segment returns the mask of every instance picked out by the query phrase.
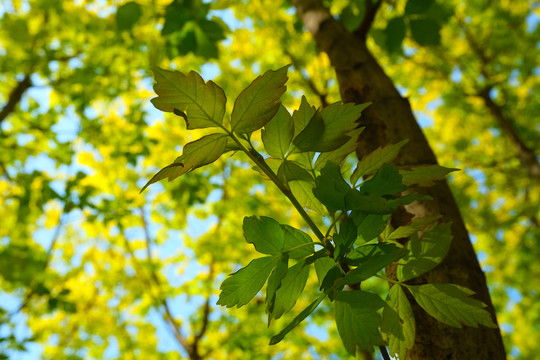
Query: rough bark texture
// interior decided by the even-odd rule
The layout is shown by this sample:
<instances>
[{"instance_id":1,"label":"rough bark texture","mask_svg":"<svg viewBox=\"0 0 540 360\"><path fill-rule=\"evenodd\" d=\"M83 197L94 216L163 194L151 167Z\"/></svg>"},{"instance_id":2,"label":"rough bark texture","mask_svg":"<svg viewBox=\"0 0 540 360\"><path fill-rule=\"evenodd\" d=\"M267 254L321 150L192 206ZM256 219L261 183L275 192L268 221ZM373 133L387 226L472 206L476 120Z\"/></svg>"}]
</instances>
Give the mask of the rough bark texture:
<instances>
[{"instance_id":1,"label":"rough bark texture","mask_svg":"<svg viewBox=\"0 0 540 360\"><path fill-rule=\"evenodd\" d=\"M327 53L335 69L343 101L357 103L374 102L364 113L361 119L362 125L366 127L361 137L358 152L360 156L369 152L380 146L398 142L408 137L409 142L402 150L397 161L399 165L437 164L436 158L414 117L408 99L402 98L392 82L368 50L362 36L352 35L337 21L331 15L319 0L293 0L292 2L304 24L313 35L316 42L320 49ZM463 221L454 199L446 182L441 181L435 187L415 189L421 193L433 196L433 201L411 204L395 220L398 224L409 219L411 215L417 217L443 214L445 222L451 221L454 240L447 256L441 264L424 276L414 279L414 283L452 283L465 286L477 292L476 297L487 304L495 322L496 321L484 274L480 267ZM466 359L489 360L505 359L506 356L499 329L478 328L465 328L459 329L446 326L428 315L413 301L413 306L417 327L415 345L408 355L408 359Z\"/></svg>"}]
</instances>

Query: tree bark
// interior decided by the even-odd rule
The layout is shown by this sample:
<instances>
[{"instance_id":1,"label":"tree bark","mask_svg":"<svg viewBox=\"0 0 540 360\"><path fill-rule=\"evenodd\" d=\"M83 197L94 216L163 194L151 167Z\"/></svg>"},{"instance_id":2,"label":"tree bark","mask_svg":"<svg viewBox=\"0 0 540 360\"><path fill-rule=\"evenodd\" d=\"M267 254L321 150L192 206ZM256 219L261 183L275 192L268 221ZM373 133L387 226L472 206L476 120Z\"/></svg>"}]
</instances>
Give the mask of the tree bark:
<instances>
[{"instance_id":1,"label":"tree bark","mask_svg":"<svg viewBox=\"0 0 540 360\"><path fill-rule=\"evenodd\" d=\"M400 96L393 83L367 48L364 35L348 32L342 24L334 18L319 0L292 0L303 23L312 34L319 48L327 53L335 70L343 101L358 103L373 102L362 114L361 125L366 127L358 145L359 157L383 145L396 143L404 139L410 140L402 150L397 160L398 165L436 164L437 160L413 114L408 100ZM459 284L475 291L478 299L486 303L495 323L496 318L489 294L485 277L480 267L463 221L454 198L446 182L441 180L434 187L413 189L418 192L432 196L433 200L409 205L394 220L397 224L407 221L411 216L418 217L442 214L444 222L451 222L454 239L448 254L442 263L424 276L414 279L414 283L448 283ZM412 303L416 321L416 334L415 345L407 355L407 359L450 359L459 360L466 359L489 360L506 359L505 351L499 329L479 328L454 328L444 325L428 315L413 301Z\"/></svg>"}]
</instances>

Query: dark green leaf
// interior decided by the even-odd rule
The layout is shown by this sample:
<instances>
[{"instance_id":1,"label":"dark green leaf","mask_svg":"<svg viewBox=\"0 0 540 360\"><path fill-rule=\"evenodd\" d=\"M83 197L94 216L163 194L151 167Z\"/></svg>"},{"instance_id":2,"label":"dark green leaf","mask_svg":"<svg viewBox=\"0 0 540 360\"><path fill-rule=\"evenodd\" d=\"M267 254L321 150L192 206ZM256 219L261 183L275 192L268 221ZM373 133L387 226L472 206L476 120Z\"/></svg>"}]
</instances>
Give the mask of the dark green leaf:
<instances>
[{"instance_id":1,"label":"dark green leaf","mask_svg":"<svg viewBox=\"0 0 540 360\"><path fill-rule=\"evenodd\" d=\"M290 258L294 259L298 259L306 257L312 255L314 252L314 248L311 237L303 231L299 230L287 225L280 225L282 229L284 237L284 244L283 251L288 252Z\"/></svg>"},{"instance_id":2,"label":"dark green leaf","mask_svg":"<svg viewBox=\"0 0 540 360\"><path fill-rule=\"evenodd\" d=\"M266 291L266 311L269 315L269 324L271 319L270 315L272 312L274 307L276 291L280 288L282 280L286 275L288 271L288 261L289 257L287 253L280 256L280 257L273 271L268 280Z\"/></svg>"},{"instance_id":3,"label":"dark green leaf","mask_svg":"<svg viewBox=\"0 0 540 360\"><path fill-rule=\"evenodd\" d=\"M418 14L423 14L427 12L430 8L434 2L434 0L408 0L406 5L405 8L405 12L407 15Z\"/></svg>"},{"instance_id":4,"label":"dark green leaf","mask_svg":"<svg viewBox=\"0 0 540 360\"><path fill-rule=\"evenodd\" d=\"M345 181L341 175L339 166L331 162L327 162L325 166L321 171L321 174L315 180L316 186L313 190L314 195L326 206L333 211L345 209L345 196L350 192L351 188Z\"/></svg>"},{"instance_id":5,"label":"dark green leaf","mask_svg":"<svg viewBox=\"0 0 540 360\"><path fill-rule=\"evenodd\" d=\"M407 350L411 349L414 344L416 330L415 325L415 320L410 303L400 285L395 285L390 289L387 301L388 305L383 310L383 324L382 328L385 333L389 334L388 345L391 356L397 355L401 359L405 359Z\"/></svg>"},{"instance_id":6,"label":"dark green leaf","mask_svg":"<svg viewBox=\"0 0 540 360\"><path fill-rule=\"evenodd\" d=\"M247 242L253 244L258 252L270 255L276 255L282 253L284 246L284 235L280 224L275 220L271 218L262 216L259 218L255 216L244 217L243 226L244 235Z\"/></svg>"},{"instance_id":7,"label":"dark green leaf","mask_svg":"<svg viewBox=\"0 0 540 360\"><path fill-rule=\"evenodd\" d=\"M295 181L301 181L313 183L314 180L311 174L297 163L293 161L288 160L284 160L278 170L278 175L284 182Z\"/></svg>"},{"instance_id":8,"label":"dark green leaf","mask_svg":"<svg viewBox=\"0 0 540 360\"><path fill-rule=\"evenodd\" d=\"M315 107L309 105L305 96L302 96L300 105L298 110L295 110L293 113L292 118L294 126L294 137L296 137L299 133L303 131L316 112Z\"/></svg>"},{"instance_id":9,"label":"dark green leaf","mask_svg":"<svg viewBox=\"0 0 540 360\"><path fill-rule=\"evenodd\" d=\"M386 49L389 53L401 52L402 45L403 39L404 41L406 31L405 24L403 17L394 17L388 21L387 27L384 31L385 35L385 39Z\"/></svg>"},{"instance_id":10,"label":"dark green leaf","mask_svg":"<svg viewBox=\"0 0 540 360\"><path fill-rule=\"evenodd\" d=\"M354 219L357 228L359 240L364 242L368 242L377 237L386 227L387 219L389 215L371 214L364 213L356 211L352 211L350 216Z\"/></svg>"},{"instance_id":11,"label":"dark green leaf","mask_svg":"<svg viewBox=\"0 0 540 360\"><path fill-rule=\"evenodd\" d=\"M359 11L358 7L352 5L354 4L349 4L348 6L344 7L340 15L340 20L343 25L351 32L358 28L362 22L364 14ZM360 9L364 9L364 7L360 7Z\"/></svg>"},{"instance_id":12,"label":"dark green leaf","mask_svg":"<svg viewBox=\"0 0 540 360\"><path fill-rule=\"evenodd\" d=\"M336 246L335 247L334 257L338 262L346 254L354 243L357 237L357 228L352 218L347 218L347 220L341 223L338 234L334 235L333 239Z\"/></svg>"},{"instance_id":13,"label":"dark green leaf","mask_svg":"<svg viewBox=\"0 0 540 360\"><path fill-rule=\"evenodd\" d=\"M345 205L344 209L373 214L390 214L394 212L398 205L394 206L387 200L379 195L365 194L355 189L350 189L347 193L345 197Z\"/></svg>"},{"instance_id":14,"label":"dark green leaf","mask_svg":"<svg viewBox=\"0 0 540 360\"><path fill-rule=\"evenodd\" d=\"M378 149L364 156L358 163L356 168L351 176L351 182L354 186L358 181L361 178L365 175L369 175L375 173L380 166L384 163L388 163L395 159L399 151L409 140L404 140L396 144L386 146Z\"/></svg>"},{"instance_id":15,"label":"dark green leaf","mask_svg":"<svg viewBox=\"0 0 540 360\"><path fill-rule=\"evenodd\" d=\"M407 189L407 186L402 183L402 178L396 166L386 163L384 163L379 169L373 178L363 183L360 189L361 193L378 195L383 196L392 196Z\"/></svg>"},{"instance_id":16,"label":"dark green leaf","mask_svg":"<svg viewBox=\"0 0 540 360\"><path fill-rule=\"evenodd\" d=\"M154 106L161 111L172 112L176 109L184 113L187 117L186 123L188 129L192 129L212 127L221 127L225 110L226 98L222 89L211 81L205 82L198 73L192 71L186 75L182 74L181 72L164 70L159 68L153 68L157 83L153 86L158 97L151 100Z\"/></svg>"},{"instance_id":17,"label":"dark green leaf","mask_svg":"<svg viewBox=\"0 0 540 360\"><path fill-rule=\"evenodd\" d=\"M326 293L331 295L329 299L333 300L333 295L331 290L340 290L344 287L335 282L344 277L344 276L339 266L334 263L334 266L329 269L321 282L320 289ZM339 286L339 289L334 288Z\"/></svg>"},{"instance_id":18,"label":"dark green leaf","mask_svg":"<svg viewBox=\"0 0 540 360\"><path fill-rule=\"evenodd\" d=\"M398 260L407 254L407 250L398 247L392 244L377 244L380 245L376 247L370 246L366 249L362 249L362 247L356 249L348 256L347 263L352 263L358 266L358 267L350 271L344 278L340 280L340 285L349 285L359 283L369 278L385 268L385 267ZM366 254L361 254L362 251L370 251Z\"/></svg>"},{"instance_id":19,"label":"dark green leaf","mask_svg":"<svg viewBox=\"0 0 540 360\"><path fill-rule=\"evenodd\" d=\"M371 352L374 346L382 345L383 343L380 333L378 329L381 324L381 316L376 312L386 304L379 296L371 293L360 291L344 291L335 293L335 317L337 328L346 350L353 356L356 356L356 347Z\"/></svg>"},{"instance_id":20,"label":"dark green leaf","mask_svg":"<svg viewBox=\"0 0 540 360\"><path fill-rule=\"evenodd\" d=\"M348 134L357 127L356 120L360 117L361 113L369 104L355 105L351 103L344 104L339 102L323 108L320 112L316 112L310 120L307 126L294 138L293 143L297 149L295 152L309 151L322 152L332 151L337 149L346 143L351 138Z\"/></svg>"},{"instance_id":21,"label":"dark green leaf","mask_svg":"<svg viewBox=\"0 0 540 360\"><path fill-rule=\"evenodd\" d=\"M437 165L424 165L412 167L410 170L401 170L399 171L402 176L404 184L409 185L428 186L432 186L435 184L434 181L439 180L444 180L449 173L455 171L459 171L459 169L452 168L448 168Z\"/></svg>"},{"instance_id":22,"label":"dark green leaf","mask_svg":"<svg viewBox=\"0 0 540 360\"><path fill-rule=\"evenodd\" d=\"M283 314L291 310L294 306L298 298L302 292L306 284L309 274L310 267L306 265L305 261L302 261L289 268L287 274L282 280L280 288L276 291L274 305L271 314L268 315L275 319L279 319Z\"/></svg>"},{"instance_id":23,"label":"dark green leaf","mask_svg":"<svg viewBox=\"0 0 540 360\"><path fill-rule=\"evenodd\" d=\"M278 344L285 336L289 332L293 329L311 314L317 307L323 299L324 299L325 295L321 295L298 315L294 318L292 322L288 324L285 328L271 338L270 345Z\"/></svg>"},{"instance_id":24,"label":"dark green leaf","mask_svg":"<svg viewBox=\"0 0 540 360\"><path fill-rule=\"evenodd\" d=\"M326 256L316 260L314 264L320 287L322 284L324 280L328 273L336 264L332 259L327 256Z\"/></svg>"},{"instance_id":25,"label":"dark green leaf","mask_svg":"<svg viewBox=\"0 0 540 360\"><path fill-rule=\"evenodd\" d=\"M441 262L446 255L450 246L452 240L451 223L444 223L436 226L425 232L420 239L414 234L406 244L406 248L410 253L400 261L397 271L397 276L400 281L404 281L412 279L425 273L433 268Z\"/></svg>"},{"instance_id":26,"label":"dark green leaf","mask_svg":"<svg viewBox=\"0 0 540 360\"><path fill-rule=\"evenodd\" d=\"M199 167L209 164L215 161L225 152L228 139L227 134L218 134L209 135L185 145L182 155L175 160L172 164L167 166L154 175L150 181L142 188L141 193L150 185L167 177L171 181L176 178Z\"/></svg>"},{"instance_id":27,"label":"dark green leaf","mask_svg":"<svg viewBox=\"0 0 540 360\"><path fill-rule=\"evenodd\" d=\"M415 41L420 45L425 46L436 45L440 44L440 30L441 26L437 22L430 18L422 18L418 19L414 19L410 20L410 27L412 35Z\"/></svg>"},{"instance_id":28,"label":"dark green leaf","mask_svg":"<svg viewBox=\"0 0 540 360\"><path fill-rule=\"evenodd\" d=\"M283 158L288 152L294 133L294 129L292 117L282 104L275 116L267 123L262 131L262 140L266 150L269 155L278 158Z\"/></svg>"},{"instance_id":29,"label":"dark green leaf","mask_svg":"<svg viewBox=\"0 0 540 360\"><path fill-rule=\"evenodd\" d=\"M353 153L356 149L359 136L365 128L359 128L361 129L356 129L349 133L350 139L344 145L333 151L320 153L313 167L315 170L319 170L325 166L327 161L330 161L336 164L341 166L341 165L349 154Z\"/></svg>"},{"instance_id":30,"label":"dark green leaf","mask_svg":"<svg viewBox=\"0 0 540 360\"><path fill-rule=\"evenodd\" d=\"M425 284L427 285L409 286L408 288L419 305L429 314L438 320L448 325L460 328L464 325L474 327L481 325L492 328L498 327L494 323L488 311L484 309L486 304L470 297L474 292L466 288L452 284Z\"/></svg>"},{"instance_id":31,"label":"dark green leaf","mask_svg":"<svg viewBox=\"0 0 540 360\"><path fill-rule=\"evenodd\" d=\"M116 14L116 20L117 28L121 31L127 30L131 30L136 23L142 15L142 11L141 6L136 2L132 1L124 4L118 7Z\"/></svg>"},{"instance_id":32,"label":"dark green leaf","mask_svg":"<svg viewBox=\"0 0 540 360\"><path fill-rule=\"evenodd\" d=\"M240 307L248 303L257 293L263 286L275 265L281 258L280 256L270 256L252 260L247 266L232 274L222 283L220 296L217 304L229 307L235 306Z\"/></svg>"},{"instance_id":33,"label":"dark green leaf","mask_svg":"<svg viewBox=\"0 0 540 360\"><path fill-rule=\"evenodd\" d=\"M231 117L231 123L232 131L239 133L250 133L262 127L273 118L280 106L279 99L286 89L285 84L287 80L287 70L290 64L275 71L270 70L258 77L245 89L240 94L235 102Z\"/></svg>"}]
</instances>

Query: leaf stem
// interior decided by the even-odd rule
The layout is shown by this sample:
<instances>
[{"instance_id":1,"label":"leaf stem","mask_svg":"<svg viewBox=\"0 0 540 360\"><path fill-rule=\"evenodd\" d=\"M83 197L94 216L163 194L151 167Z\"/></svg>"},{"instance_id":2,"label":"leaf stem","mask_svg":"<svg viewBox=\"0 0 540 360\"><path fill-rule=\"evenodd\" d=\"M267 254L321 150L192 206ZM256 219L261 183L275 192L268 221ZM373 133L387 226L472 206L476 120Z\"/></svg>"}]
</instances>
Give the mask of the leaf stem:
<instances>
[{"instance_id":1,"label":"leaf stem","mask_svg":"<svg viewBox=\"0 0 540 360\"><path fill-rule=\"evenodd\" d=\"M254 149L247 149L231 131L224 129L232 139L239 147L270 179L289 200L316 236L322 243L329 253L333 255L334 248L332 244L324 239L326 238L314 222L307 213L303 207L292 193L266 163L263 157Z\"/></svg>"}]
</instances>

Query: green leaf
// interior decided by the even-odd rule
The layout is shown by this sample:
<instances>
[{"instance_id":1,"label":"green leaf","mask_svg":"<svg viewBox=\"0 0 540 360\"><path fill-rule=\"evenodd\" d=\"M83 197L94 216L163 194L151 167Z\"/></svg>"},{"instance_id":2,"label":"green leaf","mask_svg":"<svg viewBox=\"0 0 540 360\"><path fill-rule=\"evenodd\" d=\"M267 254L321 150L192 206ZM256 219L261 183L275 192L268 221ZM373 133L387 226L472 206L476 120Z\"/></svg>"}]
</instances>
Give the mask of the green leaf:
<instances>
[{"instance_id":1,"label":"green leaf","mask_svg":"<svg viewBox=\"0 0 540 360\"><path fill-rule=\"evenodd\" d=\"M324 167L328 161L330 161L340 166L342 165L347 156L355 151L357 146L359 136L365 128L360 128L352 131L349 135L351 138L344 145L333 151L320 153L313 167L317 171Z\"/></svg>"},{"instance_id":2,"label":"green leaf","mask_svg":"<svg viewBox=\"0 0 540 360\"><path fill-rule=\"evenodd\" d=\"M356 225L357 226L358 236L363 242L368 242L377 237L383 231L386 226L388 215L370 214L354 211L349 215L353 218Z\"/></svg>"},{"instance_id":3,"label":"green leaf","mask_svg":"<svg viewBox=\"0 0 540 360\"><path fill-rule=\"evenodd\" d=\"M302 261L289 268L287 274L282 280L280 288L276 291L274 305L271 314L268 316L278 320L283 314L291 310L296 303L306 284L309 274L310 267L306 265L305 261Z\"/></svg>"},{"instance_id":4,"label":"green leaf","mask_svg":"<svg viewBox=\"0 0 540 360\"><path fill-rule=\"evenodd\" d=\"M360 116L362 112L370 103L358 105L350 103L345 104L338 102L323 108L320 112L316 112L310 120L307 126L294 138L293 143L297 148L296 152L310 151L321 152L334 151L349 141L351 137L347 135L357 127L356 121Z\"/></svg>"},{"instance_id":5,"label":"green leaf","mask_svg":"<svg viewBox=\"0 0 540 360\"><path fill-rule=\"evenodd\" d=\"M285 336L288 333L293 329L311 314L317 307L326 295L323 294L320 296L307 307L298 315L294 318L292 322L290 323L283 329L277 334L272 337L270 341L270 345L274 345L280 342Z\"/></svg>"},{"instance_id":6,"label":"green leaf","mask_svg":"<svg viewBox=\"0 0 540 360\"><path fill-rule=\"evenodd\" d=\"M347 220L341 223L338 234L334 235L333 239L336 246L335 247L334 257L338 262L346 254L354 243L357 237L357 228L352 218L348 218Z\"/></svg>"},{"instance_id":7,"label":"green leaf","mask_svg":"<svg viewBox=\"0 0 540 360\"><path fill-rule=\"evenodd\" d=\"M360 189L361 193L378 195L383 196L392 196L407 189L407 186L402 183L402 178L396 166L384 162L373 178L363 183Z\"/></svg>"},{"instance_id":8,"label":"green leaf","mask_svg":"<svg viewBox=\"0 0 540 360\"><path fill-rule=\"evenodd\" d=\"M453 168L448 168L437 165L424 165L412 167L410 170L401 170L399 171L403 179L403 183L410 186L411 185L425 186L425 187L434 185L436 180L444 180L448 174L454 171L459 171L459 169Z\"/></svg>"},{"instance_id":9,"label":"green leaf","mask_svg":"<svg viewBox=\"0 0 540 360\"><path fill-rule=\"evenodd\" d=\"M376 244L379 246L368 246L365 250L361 247L354 250L351 253L347 258L347 262L359 266L351 271L339 282L342 285L347 285L356 284L369 278L385 268L385 267L398 260L407 254L407 250L398 247L393 244ZM368 252L363 255L362 251Z\"/></svg>"},{"instance_id":10,"label":"green leaf","mask_svg":"<svg viewBox=\"0 0 540 360\"><path fill-rule=\"evenodd\" d=\"M313 241L309 235L302 231L294 228L288 225L280 225L282 229L284 237L284 244L283 251L288 252L290 258L295 259L300 259L312 255L314 251Z\"/></svg>"},{"instance_id":11,"label":"green leaf","mask_svg":"<svg viewBox=\"0 0 540 360\"><path fill-rule=\"evenodd\" d=\"M262 131L262 141L267 152L271 157L281 158L285 157L289 149L294 133L294 128L291 115L282 104L279 109L273 118L267 123Z\"/></svg>"},{"instance_id":12,"label":"green leaf","mask_svg":"<svg viewBox=\"0 0 540 360\"><path fill-rule=\"evenodd\" d=\"M371 352L374 346L382 345L383 343L380 333L378 329L381 324L381 316L376 312L386 304L378 295L361 291L344 291L335 293L335 317L337 328L343 343L346 349L352 356L356 356L356 347Z\"/></svg>"},{"instance_id":13,"label":"green leaf","mask_svg":"<svg viewBox=\"0 0 540 360\"><path fill-rule=\"evenodd\" d=\"M333 295L334 297L333 290L341 290L343 287L343 285L340 285L338 281L345 276L342 271L338 265L334 263L334 266L329 269L323 279L321 283L320 288L323 292L330 295L329 298L334 301Z\"/></svg>"},{"instance_id":14,"label":"green leaf","mask_svg":"<svg viewBox=\"0 0 540 360\"><path fill-rule=\"evenodd\" d=\"M278 222L271 218L262 216L259 218L256 216L244 217L243 226L244 235L247 242L253 244L258 252L263 254L274 255L280 254L283 250L284 244L284 236L282 228Z\"/></svg>"},{"instance_id":15,"label":"green leaf","mask_svg":"<svg viewBox=\"0 0 540 360\"><path fill-rule=\"evenodd\" d=\"M176 178L199 167L209 164L217 160L227 149L228 135L216 133L208 135L185 145L181 156L179 157L171 164L162 169L156 174L145 184L141 191L142 192L150 185L167 177L171 181Z\"/></svg>"},{"instance_id":16,"label":"green leaf","mask_svg":"<svg viewBox=\"0 0 540 360\"><path fill-rule=\"evenodd\" d=\"M320 287L328 273L336 264L332 259L327 256L324 257L316 260L314 264L319 283Z\"/></svg>"},{"instance_id":17,"label":"green leaf","mask_svg":"<svg viewBox=\"0 0 540 360\"><path fill-rule=\"evenodd\" d=\"M250 133L262 127L274 117L280 106L279 99L286 89L284 85L288 79L287 74L287 70L290 64L275 71L270 70L258 77L245 89L240 94L235 102L231 117L231 123L232 131L239 133Z\"/></svg>"},{"instance_id":18,"label":"green leaf","mask_svg":"<svg viewBox=\"0 0 540 360\"><path fill-rule=\"evenodd\" d=\"M410 19L410 27L412 35L415 41L420 45L425 46L436 45L440 44L441 39L440 34L441 25L434 20L430 18L422 18L418 19Z\"/></svg>"},{"instance_id":19,"label":"green leaf","mask_svg":"<svg viewBox=\"0 0 540 360\"><path fill-rule=\"evenodd\" d=\"M304 207L312 210L320 214L325 214L326 211L321 203L313 193L313 189L315 186L315 181L306 181L297 180L293 181L289 181L288 184L289 188L300 204Z\"/></svg>"},{"instance_id":20,"label":"green leaf","mask_svg":"<svg viewBox=\"0 0 540 360\"><path fill-rule=\"evenodd\" d=\"M418 14L423 14L427 12L430 8L434 2L434 0L408 0L405 7L405 12L407 15Z\"/></svg>"},{"instance_id":21,"label":"green leaf","mask_svg":"<svg viewBox=\"0 0 540 360\"><path fill-rule=\"evenodd\" d=\"M225 112L226 97L222 89L211 81L205 82L198 73L192 71L185 75L180 72L165 70L158 68L153 68L157 83L153 87L158 96L150 101L159 110L167 112L174 112L176 108L187 116L186 124L188 129L192 129L214 127L222 127L222 123Z\"/></svg>"},{"instance_id":22,"label":"green leaf","mask_svg":"<svg viewBox=\"0 0 540 360\"><path fill-rule=\"evenodd\" d=\"M351 188L345 181L341 175L339 166L331 162L327 162L325 166L321 171L321 173L315 180L316 187L313 190L314 195L326 206L333 211L345 209L345 196L350 192Z\"/></svg>"},{"instance_id":23,"label":"green leaf","mask_svg":"<svg viewBox=\"0 0 540 360\"><path fill-rule=\"evenodd\" d=\"M433 216L422 218L416 218L411 221L408 225L398 227L397 229L392 232L387 236L386 240L395 240L408 237L426 228L426 226L442 217L442 215Z\"/></svg>"},{"instance_id":24,"label":"green leaf","mask_svg":"<svg viewBox=\"0 0 540 360\"><path fill-rule=\"evenodd\" d=\"M118 7L116 14L116 22L117 28L121 31L127 30L131 30L140 18L142 13L141 5L136 2L132 1L124 4Z\"/></svg>"},{"instance_id":25,"label":"green leaf","mask_svg":"<svg viewBox=\"0 0 540 360\"><path fill-rule=\"evenodd\" d=\"M406 281L422 275L436 266L442 261L449 249L452 240L451 223L442 223L426 231L420 239L414 234L406 244L406 248L410 253L400 261L397 270L397 276L400 281Z\"/></svg>"},{"instance_id":26,"label":"green leaf","mask_svg":"<svg viewBox=\"0 0 540 360\"><path fill-rule=\"evenodd\" d=\"M429 314L438 320L448 325L460 328L464 325L474 327L481 325L492 328L497 327L492 320L491 316L488 311L483 308L488 306L481 301L468 297L475 293L467 288L452 284L428 284L424 285L412 286L407 287L419 305Z\"/></svg>"},{"instance_id":27,"label":"green leaf","mask_svg":"<svg viewBox=\"0 0 540 360\"><path fill-rule=\"evenodd\" d=\"M375 214L381 214L381 215L393 213L397 207L392 205L389 201L382 197L378 195L369 194L365 194L355 189L350 189L345 196L345 206L343 209L356 211L364 213Z\"/></svg>"},{"instance_id":28,"label":"green leaf","mask_svg":"<svg viewBox=\"0 0 540 360\"><path fill-rule=\"evenodd\" d=\"M356 168L351 176L351 182L354 186L358 181L361 178L365 175L374 174L380 166L384 163L388 163L394 160L398 154L399 150L408 142L408 140L404 140L396 144L390 145L377 149L363 157L358 163Z\"/></svg>"},{"instance_id":29,"label":"green leaf","mask_svg":"<svg viewBox=\"0 0 540 360\"><path fill-rule=\"evenodd\" d=\"M217 304L229 307L237 306L238 308L248 303L257 293L263 286L275 265L281 257L279 256L270 256L252 260L247 266L232 274L221 284L221 292Z\"/></svg>"},{"instance_id":30,"label":"green leaf","mask_svg":"<svg viewBox=\"0 0 540 360\"><path fill-rule=\"evenodd\" d=\"M298 110L295 110L293 113L292 118L294 126L294 137L298 136L299 133L303 131L312 118L316 112L316 109L308 103L306 97L302 96L300 105Z\"/></svg>"},{"instance_id":31,"label":"green leaf","mask_svg":"<svg viewBox=\"0 0 540 360\"><path fill-rule=\"evenodd\" d=\"M414 344L416 331L414 315L409 301L401 286L395 284L390 290L387 299L388 306L383 309L383 324L382 328L385 333L389 334L388 345L391 356L397 355L399 359L405 359L406 353Z\"/></svg>"},{"instance_id":32,"label":"green leaf","mask_svg":"<svg viewBox=\"0 0 540 360\"><path fill-rule=\"evenodd\" d=\"M341 22L346 27L348 31L352 32L358 28L362 22L364 14L359 12L357 6L353 6L353 4L349 4L348 6L344 7L339 17ZM361 6L360 9L364 9Z\"/></svg>"},{"instance_id":33,"label":"green leaf","mask_svg":"<svg viewBox=\"0 0 540 360\"><path fill-rule=\"evenodd\" d=\"M280 288L283 278L287 275L288 269L288 262L289 258L288 254L282 254L279 259L273 271L268 280L266 291L266 311L269 315L268 321L270 322L271 318L270 315L272 312L274 307L276 291Z\"/></svg>"},{"instance_id":34,"label":"green leaf","mask_svg":"<svg viewBox=\"0 0 540 360\"><path fill-rule=\"evenodd\" d=\"M293 161L288 160L284 160L280 166L278 170L278 175L284 182L295 181L302 181L314 183L314 180L311 174L297 163Z\"/></svg>"},{"instance_id":35,"label":"green leaf","mask_svg":"<svg viewBox=\"0 0 540 360\"><path fill-rule=\"evenodd\" d=\"M386 50L390 53L401 53L402 43L405 37L406 30L405 23L403 17L394 17L388 21L387 27L384 29Z\"/></svg>"}]
</instances>

